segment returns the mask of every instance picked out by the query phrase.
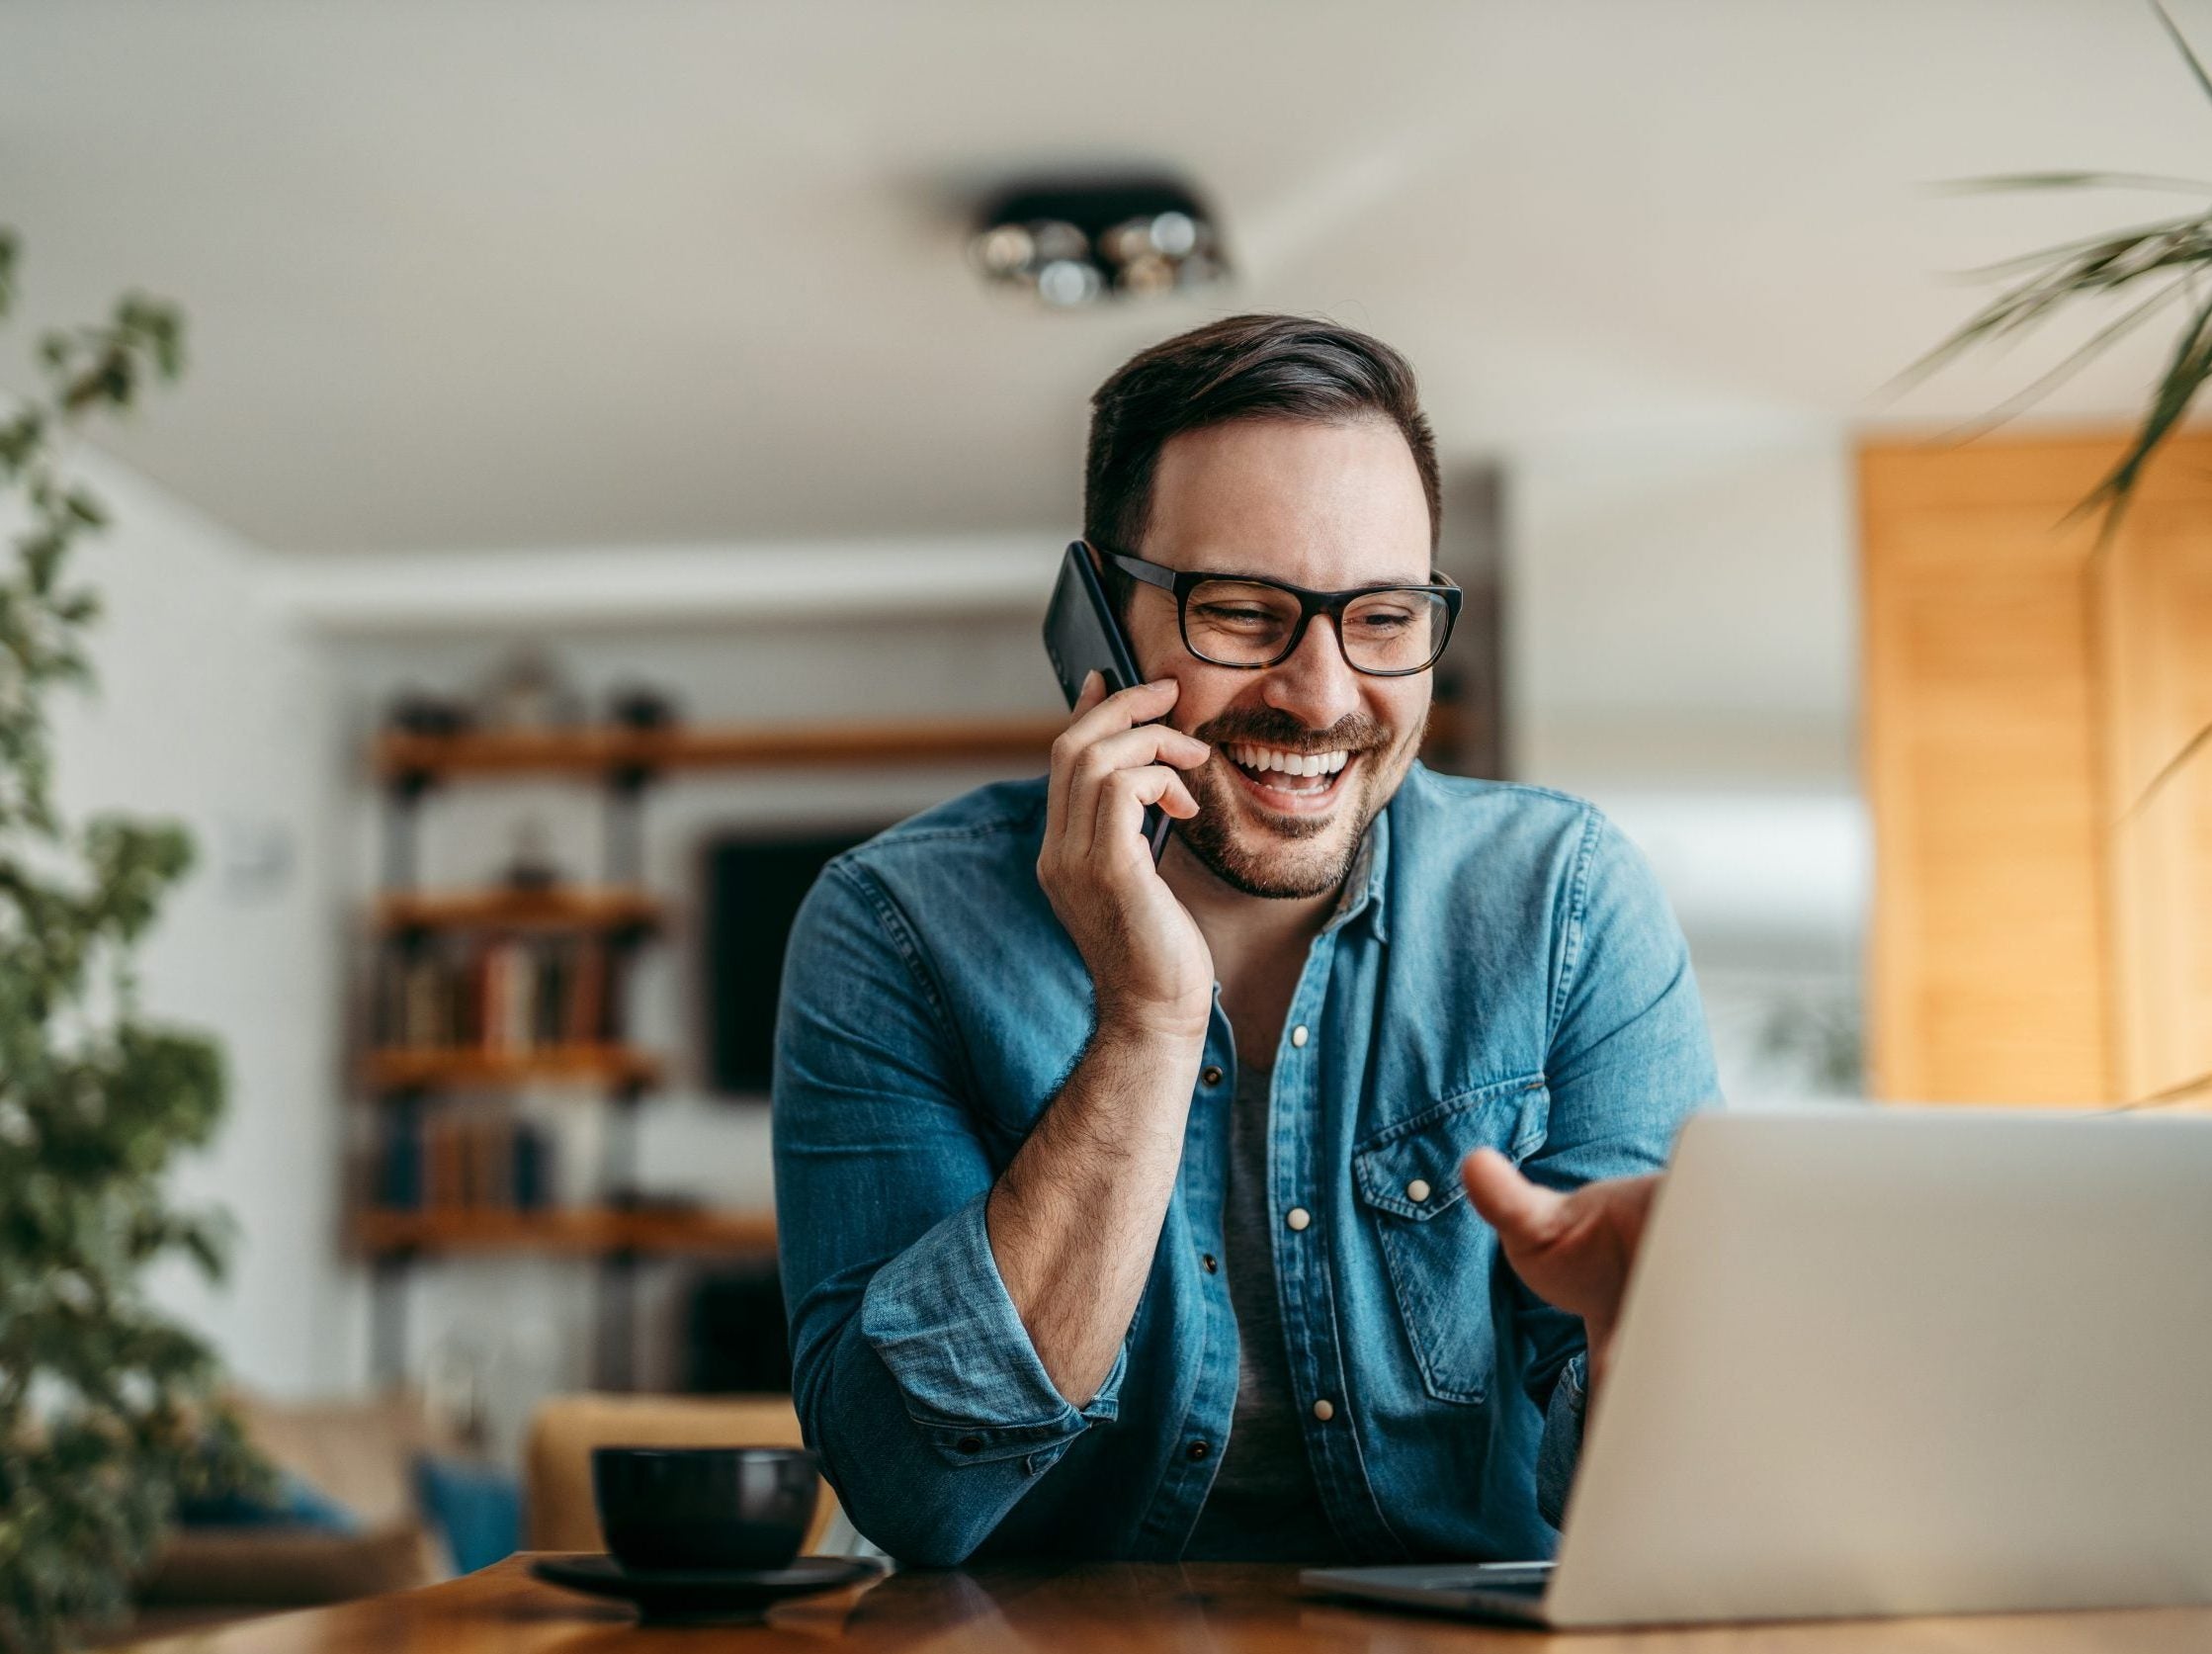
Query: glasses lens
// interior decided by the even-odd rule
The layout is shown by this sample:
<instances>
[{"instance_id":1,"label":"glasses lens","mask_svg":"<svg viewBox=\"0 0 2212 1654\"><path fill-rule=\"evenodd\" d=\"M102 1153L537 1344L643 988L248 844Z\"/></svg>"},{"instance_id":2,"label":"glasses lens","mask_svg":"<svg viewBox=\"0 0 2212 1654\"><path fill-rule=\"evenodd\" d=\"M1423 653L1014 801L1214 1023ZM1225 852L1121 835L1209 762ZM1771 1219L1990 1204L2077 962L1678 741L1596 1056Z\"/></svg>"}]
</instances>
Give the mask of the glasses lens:
<instances>
[{"instance_id":1,"label":"glasses lens","mask_svg":"<svg viewBox=\"0 0 2212 1654\"><path fill-rule=\"evenodd\" d=\"M1441 651L1446 637L1448 610L1444 600L1435 593L1404 589L1373 592L1352 602L1343 613L1339 634L1348 663L1368 671L1395 672L1417 670L1429 664Z\"/></svg>"},{"instance_id":2,"label":"glasses lens","mask_svg":"<svg viewBox=\"0 0 2212 1654\"><path fill-rule=\"evenodd\" d=\"M1225 664L1252 664L1270 662L1283 649L1301 613L1298 601L1287 593L1266 586L1232 580L1207 580L1193 587L1187 596L1183 618L1186 645L1200 657Z\"/></svg>"}]
</instances>

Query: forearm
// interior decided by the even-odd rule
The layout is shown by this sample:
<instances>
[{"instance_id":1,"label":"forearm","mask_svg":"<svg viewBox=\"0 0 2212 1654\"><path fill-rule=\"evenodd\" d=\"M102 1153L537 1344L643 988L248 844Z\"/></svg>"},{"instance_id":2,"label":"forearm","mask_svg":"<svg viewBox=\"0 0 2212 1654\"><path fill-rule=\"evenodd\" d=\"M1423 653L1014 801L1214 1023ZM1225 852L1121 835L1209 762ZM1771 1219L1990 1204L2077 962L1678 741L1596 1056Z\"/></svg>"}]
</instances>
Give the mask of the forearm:
<instances>
[{"instance_id":1,"label":"forearm","mask_svg":"<svg viewBox=\"0 0 2212 1654\"><path fill-rule=\"evenodd\" d=\"M1203 1050L1203 1036L1101 1030L994 1187L985 1212L992 1258L1042 1363L1062 1395L1075 1407L1085 1406L1111 1370L1149 1273L1178 1171L1188 1107Z\"/></svg>"}]
</instances>

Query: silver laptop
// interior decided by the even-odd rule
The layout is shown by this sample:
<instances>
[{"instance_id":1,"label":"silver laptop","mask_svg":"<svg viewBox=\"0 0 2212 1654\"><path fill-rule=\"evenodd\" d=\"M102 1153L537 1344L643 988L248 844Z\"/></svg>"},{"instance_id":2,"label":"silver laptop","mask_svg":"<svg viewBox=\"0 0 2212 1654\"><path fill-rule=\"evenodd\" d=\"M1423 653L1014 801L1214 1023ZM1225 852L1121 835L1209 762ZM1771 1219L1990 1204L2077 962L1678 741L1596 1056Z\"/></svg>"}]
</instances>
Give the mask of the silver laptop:
<instances>
[{"instance_id":1,"label":"silver laptop","mask_svg":"<svg viewBox=\"0 0 2212 1654\"><path fill-rule=\"evenodd\" d=\"M1610 1376L1590 1418L1556 1564L1308 1569L1309 1588L1420 1608L1559 1627L2212 1604L2212 1117L1866 1107L1698 1116L1684 1128L1634 1272Z\"/></svg>"}]
</instances>

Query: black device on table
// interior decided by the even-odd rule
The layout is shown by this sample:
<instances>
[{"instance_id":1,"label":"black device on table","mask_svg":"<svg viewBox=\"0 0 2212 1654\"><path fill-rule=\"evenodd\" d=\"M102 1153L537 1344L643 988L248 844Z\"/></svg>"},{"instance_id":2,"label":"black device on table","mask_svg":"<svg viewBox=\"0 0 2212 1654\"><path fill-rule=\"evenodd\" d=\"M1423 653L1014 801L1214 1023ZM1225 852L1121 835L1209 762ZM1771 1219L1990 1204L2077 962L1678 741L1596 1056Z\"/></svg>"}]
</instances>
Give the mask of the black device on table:
<instances>
[{"instance_id":1,"label":"black device on table","mask_svg":"<svg viewBox=\"0 0 2212 1654\"><path fill-rule=\"evenodd\" d=\"M1078 698L1084 679L1091 670L1101 671L1109 695L1142 682L1126 636L1082 540L1068 545L1042 629L1046 648L1070 708ZM1157 805L1146 808L1143 828L1155 862L1163 852L1171 819Z\"/></svg>"}]
</instances>

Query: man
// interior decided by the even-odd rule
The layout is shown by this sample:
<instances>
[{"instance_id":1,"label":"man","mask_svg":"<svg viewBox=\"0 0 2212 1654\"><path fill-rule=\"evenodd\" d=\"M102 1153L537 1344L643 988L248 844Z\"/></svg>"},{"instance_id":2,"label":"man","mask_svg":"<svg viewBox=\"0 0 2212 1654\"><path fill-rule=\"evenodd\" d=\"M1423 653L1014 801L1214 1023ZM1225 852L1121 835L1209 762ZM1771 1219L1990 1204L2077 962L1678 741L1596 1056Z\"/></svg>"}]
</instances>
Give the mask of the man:
<instances>
[{"instance_id":1,"label":"man","mask_svg":"<svg viewBox=\"0 0 2212 1654\"><path fill-rule=\"evenodd\" d=\"M994 1556L1347 1560L1548 1555L1655 1173L1680 1120L1716 1089L1704 1021L1682 938L1641 858L1591 807L1557 792L1436 776L1414 761L1457 593L1432 576L1439 494L1433 441L1405 362L1373 338L1300 317L1240 316L1200 328L1132 359L1094 396L1083 527L1148 681L1107 697L1090 681L1042 780L988 787L918 817L832 863L804 906L787 958L775 1086L776 1179L800 1416L855 1524L898 1558L928 1565ZM1156 869L1139 827L1153 803L1177 824Z\"/></svg>"}]
</instances>

